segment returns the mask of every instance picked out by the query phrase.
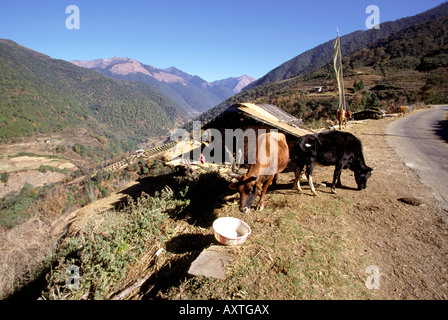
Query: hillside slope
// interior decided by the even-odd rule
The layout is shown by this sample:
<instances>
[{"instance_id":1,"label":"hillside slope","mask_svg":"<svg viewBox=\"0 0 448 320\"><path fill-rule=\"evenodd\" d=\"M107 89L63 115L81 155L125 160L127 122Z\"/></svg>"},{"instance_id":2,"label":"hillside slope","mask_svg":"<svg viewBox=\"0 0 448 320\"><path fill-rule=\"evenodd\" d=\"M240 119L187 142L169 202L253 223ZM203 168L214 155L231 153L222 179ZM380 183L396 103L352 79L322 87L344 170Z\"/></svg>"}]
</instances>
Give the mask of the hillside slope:
<instances>
[{"instance_id":1,"label":"hillside slope","mask_svg":"<svg viewBox=\"0 0 448 320\"><path fill-rule=\"evenodd\" d=\"M174 126L183 124L187 118L187 114L160 92L152 87L141 83L115 80L90 70L78 67L66 61L53 59L43 54L28 49L8 40L0 40L0 142L7 142L14 138L62 131L74 133L81 128L98 136L106 148L112 149L116 152L125 151L135 148L136 144L158 135L167 134Z\"/></svg>"},{"instance_id":2,"label":"hillside slope","mask_svg":"<svg viewBox=\"0 0 448 320\"><path fill-rule=\"evenodd\" d=\"M401 30L379 40L349 55L343 54L344 81L347 103L350 110L356 111L368 108L379 108L389 110L400 105L420 102L436 104L448 103L448 78L447 74L448 60L448 17L439 17ZM276 105L289 113L310 123L323 119L333 119L338 106L337 87L332 61L325 66L307 74L289 79L264 84L242 92L200 116L199 120L207 121L221 112L230 105L239 102L268 103ZM324 88L324 94L314 93L313 87L320 86Z\"/></svg>"},{"instance_id":3,"label":"hillside slope","mask_svg":"<svg viewBox=\"0 0 448 320\"><path fill-rule=\"evenodd\" d=\"M380 29L374 29L363 31L356 31L341 37L341 49L344 55L348 55L368 46L377 41L394 33L416 24L420 24L435 18L448 16L448 1L434 8L420 14L410 17L403 18L395 21L380 23ZM305 52L284 63L271 71L245 88L247 90L266 83L279 81L305 74L316 70L331 62L333 53L333 39Z\"/></svg>"}]
</instances>

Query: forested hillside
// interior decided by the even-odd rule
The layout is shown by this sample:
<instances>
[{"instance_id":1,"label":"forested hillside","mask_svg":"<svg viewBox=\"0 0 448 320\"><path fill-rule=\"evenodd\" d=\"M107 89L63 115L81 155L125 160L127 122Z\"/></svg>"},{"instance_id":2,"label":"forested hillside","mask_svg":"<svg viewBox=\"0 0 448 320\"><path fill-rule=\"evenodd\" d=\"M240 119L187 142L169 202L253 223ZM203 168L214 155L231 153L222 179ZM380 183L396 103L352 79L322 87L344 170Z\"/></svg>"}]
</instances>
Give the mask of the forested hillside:
<instances>
[{"instance_id":1,"label":"forested hillside","mask_svg":"<svg viewBox=\"0 0 448 320\"><path fill-rule=\"evenodd\" d=\"M238 78L230 78L210 83L197 76L190 75L174 67L163 69L158 69L129 58L114 57L109 59L99 59L88 61L72 61L73 64L94 70L100 73L113 78L124 80L139 81L150 85L156 88L188 113L192 117L197 116L235 94L240 92L245 85L241 86L242 83L248 84L252 78L245 76Z\"/></svg>"},{"instance_id":2,"label":"forested hillside","mask_svg":"<svg viewBox=\"0 0 448 320\"><path fill-rule=\"evenodd\" d=\"M187 114L156 89L142 83L121 81L103 76L96 72L76 66L66 61L53 59L43 54L25 48L9 40L0 40L0 143L6 143L22 136L33 136L39 134L48 134L52 132L66 132L73 135L81 128L97 136L109 150L118 153L135 148L137 144L157 135L165 135L177 125L182 125L187 118Z\"/></svg>"},{"instance_id":3,"label":"forested hillside","mask_svg":"<svg viewBox=\"0 0 448 320\"><path fill-rule=\"evenodd\" d=\"M374 29L363 31L357 31L341 37L341 49L344 54L348 55L368 46L377 41L394 33L414 25L423 23L436 18L448 16L448 1L434 8L420 14L410 17L403 18L395 21L381 23L380 29ZM327 42L305 52L282 64L264 76L247 86L246 90L266 83L279 81L310 73L324 66L332 60L333 50L333 39Z\"/></svg>"},{"instance_id":4,"label":"forested hillside","mask_svg":"<svg viewBox=\"0 0 448 320\"><path fill-rule=\"evenodd\" d=\"M421 102L435 104L448 103L448 17L442 17L409 27L383 38L368 46L349 55L343 54L343 64L345 88L348 109L355 111L364 109L377 108L388 110L401 105ZM207 121L221 112L231 104L239 102L269 103L274 104L295 116L303 119L310 124L321 119L327 119L334 118L335 112L338 107L337 86L332 61L325 66L305 75L286 80L264 84L241 93L235 96L213 109L201 115L200 120ZM317 86L323 87L324 93L315 93L313 88Z\"/></svg>"}]
</instances>

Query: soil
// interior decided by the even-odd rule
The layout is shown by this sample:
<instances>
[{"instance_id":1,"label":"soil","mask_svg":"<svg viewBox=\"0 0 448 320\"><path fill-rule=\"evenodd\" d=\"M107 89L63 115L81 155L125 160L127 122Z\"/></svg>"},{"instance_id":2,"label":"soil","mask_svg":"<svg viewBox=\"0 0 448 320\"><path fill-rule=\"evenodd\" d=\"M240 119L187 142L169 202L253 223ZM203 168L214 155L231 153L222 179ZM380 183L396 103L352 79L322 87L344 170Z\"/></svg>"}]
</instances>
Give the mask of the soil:
<instances>
[{"instance_id":1,"label":"soil","mask_svg":"<svg viewBox=\"0 0 448 320\"><path fill-rule=\"evenodd\" d=\"M428 187L422 184L416 174L399 159L394 149L386 143L385 127L394 119L366 120L349 126L345 130L355 134L362 142L367 165L375 168L365 190L358 191L353 172L344 169L341 177L343 188L337 188L337 195L329 193L334 167L316 167L313 178L319 196L314 197L305 182L303 195L288 189L295 175L291 172L279 174L279 184L283 187L270 189L265 200L266 212L258 213L251 211L250 216L239 213L236 205L226 205L214 211L219 216L231 215L239 217L254 226L253 233L269 234L276 231L270 226L270 222L275 221L276 212L298 211L301 206L308 204L328 206L332 199L343 199L342 217L345 228L339 232L350 234L346 252L353 252L353 256L361 256L364 263L363 268L372 265L377 267L380 273L379 290L370 290L371 298L391 300L400 299L448 299L448 212L444 208L444 204L437 202ZM322 228L331 228L325 220L317 216L299 217L305 225L311 220L321 221ZM282 248L283 255L288 252L297 252L297 244L292 244ZM270 297L283 299L275 296L275 288L272 288ZM321 297L334 298L330 294ZM271 256L275 257L276 252L271 252ZM346 260L352 263L350 256ZM269 230L264 233L263 229Z\"/></svg>"},{"instance_id":2,"label":"soil","mask_svg":"<svg viewBox=\"0 0 448 320\"><path fill-rule=\"evenodd\" d=\"M191 263L200 252L181 250L182 255L187 251L193 253L185 259L185 264L168 262L172 274L180 274L171 288L167 283L158 288L163 291L141 294L138 298L195 299L295 299L299 298L312 299L383 299L387 300L406 299L448 299L448 213L434 197L428 187L421 183L417 175L399 159L394 149L386 143L385 127L394 119L368 120L349 125L345 130L353 133L362 141L367 165L375 168L365 190L358 191L352 171L344 170L341 177L343 188L337 188L337 195L331 194L329 186L332 179L334 167L316 167L313 178L319 196L312 196L310 189L305 182L303 195L292 189L293 171L279 174L278 187L271 186L265 198L265 209L261 212L240 213L238 209L238 198L226 197L212 210L214 217L229 216L239 217L251 226L253 232L246 243L233 249L239 257L227 282L211 281L204 285L206 294L196 290L198 285L194 281L182 278ZM288 282L281 288L273 281L284 276L291 278L288 274L295 272L290 264L307 264L315 262L302 259L311 249L304 244L307 238L315 238L315 243L322 246L341 243L344 248L331 251L318 250L320 255L329 255L321 258L324 264L332 264L328 261L344 260L326 268L307 266L319 277L324 277L327 271L342 274L342 278L354 279L363 289L352 295L350 290L340 289L337 280L327 286L303 274L293 280L307 277L312 279L299 284L305 287L303 292L295 294L287 290ZM209 225L198 226L194 224L186 227L192 241L203 240L202 249L212 242L209 237L214 233ZM285 240L288 236L276 235L283 223L293 229L297 223L306 231L302 242ZM378 290L365 290L364 282L369 265L379 272ZM337 203L339 215L336 219L323 213L332 209L333 203ZM264 266L258 268L249 264L256 262L256 256ZM173 260L181 261L181 255L174 254ZM237 267L247 268L238 275ZM173 253L179 253L176 249L166 248ZM179 235L179 239L186 240L185 235ZM314 211L305 209L312 206Z\"/></svg>"},{"instance_id":3,"label":"soil","mask_svg":"<svg viewBox=\"0 0 448 320\"><path fill-rule=\"evenodd\" d=\"M253 232L244 244L233 248L240 260L258 257L271 267L262 270L274 270L279 276L288 275L291 269L288 263L299 261L309 248L301 247L297 242L289 244L282 239L282 247L274 249L275 244L270 243L264 247L260 244L263 237L270 237L269 241L280 240L275 233L279 226L291 223L291 216L299 224L312 227L301 239L329 236L321 244L331 244L333 240L343 239L347 250L340 254L351 268L358 268L352 273L360 275L357 280L364 285L366 266L376 266L380 277L380 286L378 290L369 290L368 296L361 294L354 298L394 300L399 299L448 299L448 213L434 197L428 187L422 184L416 174L400 160L394 150L386 141L385 129L392 119L365 120L348 126L345 130L353 133L362 141L367 166L376 167L364 190L358 192L352 171L343 170L341 178L343 187L337 189L337 195L331 194L329 184L332 179L334 167L316 167L313 178L319 196L312 196L310 188L304 182L302 195L292 188L294 172L286 172L279 175L278 183L280 187L271 187L266 195L264 212L239 213L237 197L224 197L210 209L214 218L221 216L233 216L241 218L251 226ZM250 287L259 294L249 299L292 299L286 289L278 289L269 280L263 280L264 274L253 273L251 277L246 276L237 288L233 284L219 280L210 282L210 295L201 295L189 289L198 284L187 277L185 272L202 250L214 242L211 224L192 223L185 220L177 220L178 229L183 231L166 244L166 254L164 266L142 287L152 287L150 291L141 291L132 298L201 299L229 299L248 298L247 292ZM60 232L70 220L72 231L76 232L85 218L116 206L124 193L117 193L99 202L94 203L66 217L65 223L53 223L53 232ZM335 220L316 211L311 214L302 209L305 205L326 210L337 200L340 215L337 219L343 223L332 225ZM347 299L351 295L338 295L337 290L319 287L321 294L301 297L313 299L326 298ZM133 183L128 189L134 188L150 193L143 184ZM282 260L286 253L296 256L290 261ZM363 260L362 268L352 262L359 258ZM346 270L341 270L342 277L351 277ZM318 229L324 229L329 232L319 233ZM176 278L167 282L168 277ZM234 269L232 279L236 279Z\"/></svg>"},{"instance_id":4,"label":"soil","mask_svg":"<svg viewBox=\"0 0 448 320\"><path fill-rule=\"evenodd\" d=\"M384 132L389 120L370 120L364 125L355 125L347 129L360 138L365 149L364 154L368 165L376 168L368 182L368 188L361 193L346 189L338 190L339 194L354 201L349 209L353 220L352 229L358 236L373 265L379 266L381 274L381 290L376 291L376 297L380 299L448 299L448 212L443 209L443 205L435 200L429 189L421 183L415 173L400 160L394 150L387 145ZM343 178L343 184L356 188L352 177ZM325 177L327 181L331 179L331 172L326 172ZM402 201L402 199L411 199L412 201ZM345 172L346 176L351 174Z\"/></svg>"}]
</instances>

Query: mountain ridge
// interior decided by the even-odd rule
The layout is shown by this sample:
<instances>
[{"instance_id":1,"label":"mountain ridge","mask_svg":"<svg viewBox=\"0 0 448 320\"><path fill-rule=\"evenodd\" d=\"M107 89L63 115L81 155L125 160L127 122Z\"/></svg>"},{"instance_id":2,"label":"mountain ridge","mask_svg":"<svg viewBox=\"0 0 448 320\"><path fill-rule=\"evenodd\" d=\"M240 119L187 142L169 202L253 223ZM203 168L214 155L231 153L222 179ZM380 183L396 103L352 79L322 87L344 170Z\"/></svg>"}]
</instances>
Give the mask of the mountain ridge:
<instances>
[{"instance_id":1,"label":"mountain ridge","mask_svg":"<svg viewBox=\"0 0 448 320\"><path fill-rule=\"evenodd\" d=\"M341 49L343 55L348 55L391 34L416 24L419 24L443 16L448 16L448 2L413 16L401 18L394 21L388 21L380 24L380 29L358 30L340 37ZM334 38L324 43L304 52L280 65L272 70L262 77L253 82L243 89L248 90L266 83L284 80L309 73L324 66L332 60L333 48L333 44Z\"/></svg>"},{"instance_id":2,"label":"mountain ridge","mask_svg":"<svg viewBox=\"0 0 448 320\"><path fill-rule=\"evenodd\" d=\"M116 57L107 59L98 59L87 61L74 60L72 63L78 66L91 69L113 78L143 82L148 84L157 88L181 107L188 112L190 116L196 116L238 93L248 84L256 79L248 76L243 76L236 78L231 78L215 81L210 83L196 75L191 75L173 66L165 69L159 69L153 66L145 64L130 58Z\"/></svg>"},{"instance_id":3,"label":"mountain ridge","mask_svg":"<svg viewBox=\"0 0 448 320\"><path fill-rule=\"evenodd\" d=\"M251 83L256 80L256 79L248 75L243 75L239 77L230 77L225 79L213 81L212 84L214 84L229 88L230 89L237 94L241 92L245 87Z\"/></svg>"},{"instance_id":4,"label":"mountain ridge","mask_svg":"<svg viewBox=\"0 0 448 320\"><path fill-rule=\"evenodd\" d=\"M351 111L359 111L365 108L379 108L387 110L392 109L398 105L409 105L417 103L442 104L448 103L448 95L447 90L448 76L447 70L448 66L448 16L441 16L407 27L382 38L371 44L343 57L344 80L347 105ZM267 83L245 90L203 114L197 119L203 122L207 122L233 104L241 102L249 102L263 104L274 104L289 113L310 123L324 119L334 118L335 112L338 107L338 92L332 60L322 67L306 74L291 78ZM324 93L315 93L314 88L319 85L324 89Z\"/></svg>"},{"instance_id":5,"label":"mountain ridge","mask_svg":"<svg viewBox=\"0 0 448 320\"><path fill-rule=\"evenodd\" d=\"M53 132L78 132L80 127L102 141L109 141L102 148L110 150L115 154L134 149L139 143L143 143L149 138L167 134L175 126L184 123L188 118L187 114L159 91L151 86L142 83L122 81L105 76L86 68L82 68L63 60L54 59L42 53L24 47L10 40L0 39L0 142L6 142L21 136L47 135Z\"/></svg>"}]
</instances>

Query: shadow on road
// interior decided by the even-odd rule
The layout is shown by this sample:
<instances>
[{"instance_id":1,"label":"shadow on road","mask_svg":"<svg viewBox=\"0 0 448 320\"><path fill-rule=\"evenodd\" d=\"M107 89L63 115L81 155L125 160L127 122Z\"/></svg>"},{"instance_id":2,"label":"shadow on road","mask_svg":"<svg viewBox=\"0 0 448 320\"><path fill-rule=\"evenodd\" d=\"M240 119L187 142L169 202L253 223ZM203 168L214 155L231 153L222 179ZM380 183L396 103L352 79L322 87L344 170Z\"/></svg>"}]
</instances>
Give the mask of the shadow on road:
<instances>
[{"instance_id":1,"label":"shadow on road","mask_svg":"<svg viewBox=\"0 0 448 320\"><path fill-rule=\"evenodd\" d=\"M442 138L444 141L448 143L448 120L442 120L433 126L433 127L435 134Z\"/></svg>"}]
</instances>

